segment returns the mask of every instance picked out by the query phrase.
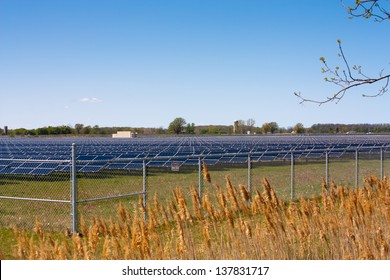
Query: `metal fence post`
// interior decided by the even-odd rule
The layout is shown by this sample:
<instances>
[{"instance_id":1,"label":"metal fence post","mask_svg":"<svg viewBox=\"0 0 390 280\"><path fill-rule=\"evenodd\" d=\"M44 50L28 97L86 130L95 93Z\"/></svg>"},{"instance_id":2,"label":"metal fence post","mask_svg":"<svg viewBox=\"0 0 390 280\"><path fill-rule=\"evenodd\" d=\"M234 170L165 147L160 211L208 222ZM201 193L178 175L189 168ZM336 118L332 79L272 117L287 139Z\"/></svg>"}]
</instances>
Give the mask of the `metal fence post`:
<instances>
[{"instance_id":1,"label":"metal fence post","mask_svg":"<svg viewBox=\"0 0 390 280\"><path fill-rule=\"evenodd\" d=\"M383 168L383 155L384 157L383 153L383 149L381 146L380 153L380 178L382 181L384 177Z\"/></svg>"},{"instance_id":2,"label":"metal fence post","mask_svg":"<svg viewBox=\"0 0 390 280\"><path fill-rule=\"evenodd\" d=\"M72 214L71 212L72 218L72 233L77 233L78 231L78 219L77 198L77 177L76 156L76 145L74 142L72 145L71 171L71 208Z\"/></svg>"},{"instance_id":3,"label":"metal fence post","mask_svg":"<svg viewBox=\"0 0 390 280\"><path fill-rule=\"evenodd\" d=\"M359 159L359 154L358 149L356 149L355 154L355 188L358 188L359 180L359 167L358 163Z\"/></svg>"},{"instance_id":4,"label":"metal fence post","mask_svg":"<svg viewBox=\"0 0 390 280\"><path fill-rule=\"evenodd\" d=\"M251 193L251 156L252 155L248 154L248 191L250 195Z\"/></svg>"},{"instance_id":5,"label":"metal fence post","mask_svg":"<svg viewBox=\"0 0 390 280\"><path fill-rule=\"evenodd\" d=\"M201 159L199 156L198 161L198 192L200 203L202 200L202 187L203 183L202 172L202 166Z\"/></svg>"},{"instance_id":6,"label":"metal fence post","mask_svg":"<svg viewBox=\"0 0 390 280\"><path fill-rule=\"evenodd\" d=\"M294 169L294 154L295 153L291 152L291 200L295 199L294 198L294 176L295 178Z\"/></svg>"},{"instance_id":7,"label":"metal fence post","mask_svg":"<svg viewBox=\"0 0 390 280\"><path fill-rule=\"evenodd\" d=\"M147 161L143 160L143 205L145 210L144 217L145 222L147 218L146 208L147 198L147 169L146 162Z\"/></svg>"},{"instance_id":8,"label":"metal fence post","mask_svg":"<svg viewBox=\"0 0 390 280\"><path fill-rule=\"evenodd\" d=\"M325 159L326 163L326 167L325 176L326 186L329 186L329 152L330 151L326 150ZM328 191L328 188L325 190Z\"/></svg>"}]
</instances>

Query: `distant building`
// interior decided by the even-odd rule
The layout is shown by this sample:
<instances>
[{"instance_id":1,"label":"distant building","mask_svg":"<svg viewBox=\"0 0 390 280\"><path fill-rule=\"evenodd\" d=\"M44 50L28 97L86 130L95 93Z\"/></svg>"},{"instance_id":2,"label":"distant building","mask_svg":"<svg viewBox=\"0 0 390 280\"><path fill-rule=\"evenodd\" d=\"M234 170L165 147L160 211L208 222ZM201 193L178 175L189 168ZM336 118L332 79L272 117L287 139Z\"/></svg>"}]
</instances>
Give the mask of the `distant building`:
<instances>
[{"instance_id":1,"label":"distant building","mask_svg":"<svg viewBox=\"0 0 390 280\"><path fill-rule=\"evenodd\" d=\"M132 131L118 131L117 133L113 134L112 133L112 138L133 138L137 137L137 133Z\"/></svg>"}]
</instances>

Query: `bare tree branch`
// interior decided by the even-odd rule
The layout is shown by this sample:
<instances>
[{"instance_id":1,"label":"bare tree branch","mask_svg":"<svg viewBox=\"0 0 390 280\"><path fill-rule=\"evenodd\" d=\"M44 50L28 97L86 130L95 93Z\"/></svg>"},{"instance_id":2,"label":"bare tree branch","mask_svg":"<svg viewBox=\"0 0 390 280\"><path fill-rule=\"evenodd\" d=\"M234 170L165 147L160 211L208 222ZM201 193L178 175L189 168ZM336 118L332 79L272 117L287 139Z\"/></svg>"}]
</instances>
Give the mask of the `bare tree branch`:
<instances>
[{"instance_id":1,"label":"bare tree branch","mask_svg":"<svg viewBox=\"0 0 390 280\"><path fill-rule=\"evenodd\" d=\"M353 1L355 2L353 6L346 5L344 0L341 0L342 5L347 9L349 14L350 14L351 18L358 17L362 17L367 19L372 18L376 21L381 22L386 20L390 20L390 14L387 9L384 8L382 4L379 3L380 0L357 0Z\"/></svg>"},{"instance_id":2,"label":"bare tree branch","mask_svg":"<svg viewBox=\"0 0 390 280\"><path fill-rule=\"evenodd\" d=\"M308 99L302 96L300 92L294 92L295 95L301 100L300 103L309 102L316 103L320 105L327 103L332 102L338 103L345 95L348 91L356 87L378 83L384 80L384 85L380 88L376 94L363 94L364 97L375 97L380 96L387 92L389 84L390 74L383 75L383 69L380 73L378 77L372 78L362 72L362 67L355 65L351 68L349 63L345 56L340 39L338 42L340 52L339 56L341 57L344 64L345 69L341 70L338 66L333 69L329 67L324 57L321 57L320 59L324 65L322 72L328 75L323 79L327 82L332 83L342 88L340 90L333 94L333 96L327 97L323 100L318 100Z\"/></svg>"}]
</instances>

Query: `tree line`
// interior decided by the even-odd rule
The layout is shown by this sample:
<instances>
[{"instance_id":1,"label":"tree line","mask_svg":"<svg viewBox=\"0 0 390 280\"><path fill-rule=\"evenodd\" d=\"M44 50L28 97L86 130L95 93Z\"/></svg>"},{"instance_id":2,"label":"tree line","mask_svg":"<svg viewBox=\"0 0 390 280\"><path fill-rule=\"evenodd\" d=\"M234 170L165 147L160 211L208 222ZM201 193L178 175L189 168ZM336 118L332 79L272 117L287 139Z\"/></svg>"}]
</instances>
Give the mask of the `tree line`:
<instances>
[{"instance_id":1,"label":"tree line","mask_svg":"<svg viewBox=\"0 0 390 280\"><path fill-rule=\"evenodd\" d=\"M341 134L350 133L390 133L390 124L316 124L311 126L308 130L309 133L343 133Z\"/></svg>"},{"instance_id":2,"label":"tree line","mask_svg":"<svg viewBox=\"0 0 390 280\"><path fill-rule=\"evenodd\" d=\"M78 124L72 127L68 125L42 127L34 129L16 128L18 129L9 129L7 134L12 137L17 136L106 136L110 136L118 131L133 131L140 135L212 135L255 134L285 134L322 133L338 134L357 133L390 133L390 124L315 124L310 127L304 127L302 123L298 123L294 126L285 128L280 126L275 122L266 122L260 126L256 126L252 118L250 122L239 121L236 128L232 125L196 125L193 123L188 123L182 118L176 118L169 124L168 128L158 127L160 128L132 127L103 127ZM5 130L0 128L0 135L5 135Z\"/></svg>"}]
</instances>

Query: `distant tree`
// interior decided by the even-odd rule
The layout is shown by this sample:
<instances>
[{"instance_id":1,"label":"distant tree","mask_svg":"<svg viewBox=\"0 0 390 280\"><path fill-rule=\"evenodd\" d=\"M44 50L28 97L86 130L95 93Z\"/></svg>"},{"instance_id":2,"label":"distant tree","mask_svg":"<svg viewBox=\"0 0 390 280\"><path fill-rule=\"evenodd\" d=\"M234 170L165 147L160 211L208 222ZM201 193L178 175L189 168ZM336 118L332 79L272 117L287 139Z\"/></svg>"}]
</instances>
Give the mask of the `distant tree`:
<instances>
[{"instance_id":1,"label":"distant tree","mask_svg":"<svg viewBox=\"0 0 390 280\"><path fill-rule=\"evenodd\" d=\"M37 133L36 129L29 129L27 132L27 134L33 136L37 135Z\"/></svg>"},{"instance_id":2,"label":"distant tree","mask_svg":"<svg viewBox=\"0 0 390 280\"><path fill-rule=\"evenodd\" d=\"M84 124L78 124L80 123L76 124L75 123L75 128L76 134L82 134L83 128L84 128Z\"/></svg>"},{"instance_id":3,"label":"distant tree","mask_svg":"<svg viewBox=\"0 0 390 280\"><path fill-rule=\"evenodd\" d=\"M302 96L300 92L293 93L303 102L312 102L322 104L330 102L334 102L338 103L345 95L346 93L355 88L367 85L380 84L375 93L363 94L363 97L376 97L382 95L388 91L390 77L390 73L384 74L384 69L380 70L378 75L374 76L370 76L362 71L362 66L356 65L351 65L343 51L341 40L338 40L339 56L341 59L342 66L330 67L324 57L319 58L323 64L322 72L327 76L323 79L327 82L332 83L338 86L340 90L338 90L324 99L318 100L309 99ZM341 1L351 18L357 18L374 19L374 21L381 22L390 19L389 7L385 7L390 5L388 1L378 0L351 0L349 1ZM351 5L345 4L345 2L352 2Z\"/></svg>"},{"instance_id":4,"label":"distant tree","mask_svg":"<svg viewBox=\"0 0 390 280\"><path fill-rule=\"evenodd\" d=\"M302 123L298 123L294 126L293 131L294 132L297 134L301 134L305 133L305 129Z\"/></svg>"},{"instance_id":5,"label":"distant tree","mask_svg":"<svg viewBox=\"0 0 390 280\"><path fill-rule=\"evenodd\" d=\"M183 130L185 125L186 125L186 120L180 117L176 118L169 124L168 130L172 133L178 134L182 133Z\"/></svg>"},{"instance_id":6,"label":"distant tree","mask_svg":"<svg viewBox=\"0 0 390 280\"><path fill-rule=\"evenodd\" d=\"M195 124L193 123L189 124L188 122L186 129L186 134L195 134Z\"/></svg>"},{"instance_id":7,"label":"distant tree","mask_svg":"<svg viewBox=\"0 0 390 280\"><path fill-rule=\"evenodd\" d=\"M20 136L24 136L27 135L27 129L23 128L20 128L13 130L14 135Z\"/></svg>"},{"instance_id":8,"label":"distant tree","mask_svg":"<svg viewBox=\"0 0 390 280\"><path fill-rule=\"evenodd\" d=\"M266 133L274 133L278 132L279 128L279 125L275 122L267 122L269 123L264 123L262 127L263 132Z\"/></svg>"},{"instance_id":9,"label":"distant tree","mask_svg":"<svg viewBox=\"0 0 390 280\"><path fill-rule=\"evenodd\" d=\"M38 128L36 129L37 135L48 135L49 133L48 128L46 127L40 127L42 128Z\"/></svg>"},{"instance_id":10,"label":"distant tree","mask_svg":"<svg viewBox=\"0 0 390 280\"><path fill-rule=\"evenodd\" d=\"M156 129L156 133L159 134L165 134L166 132L166 130L162 127L160 127Z\"/></svg>"},{"instance_id":11,"label":"distant tree","mask_svg":"<svg viewBox=\"0 0 390 280\"><path fill-rule=\"evenodd\" d=\"M96 135L100 134L101 130L100 132L100 127L98 125L94 125L91 130L91 133Z\"/></svg>"},{"instance_id":12,"label":"distant tree","mask_svg":"<svg viewBox=\"0 0 390 280\"><path fill-rule=\"evenodd\" d=\"M88 126L83 127L82 132L82 134L91 134L92 129L91 126L88 125Z\"/></svg>"},{"instance_id":13,"label":"distant tree","mask_svg":"<svg viewBox=\"0 0 390 280\"><path fill-rule=\"evenodd\" d=\"M250 132L252 132L255 124L255 120L251 118L249 118L246 123L247 126Z\"/></svg>"}]
</instances>

